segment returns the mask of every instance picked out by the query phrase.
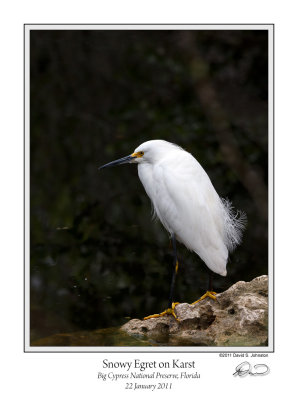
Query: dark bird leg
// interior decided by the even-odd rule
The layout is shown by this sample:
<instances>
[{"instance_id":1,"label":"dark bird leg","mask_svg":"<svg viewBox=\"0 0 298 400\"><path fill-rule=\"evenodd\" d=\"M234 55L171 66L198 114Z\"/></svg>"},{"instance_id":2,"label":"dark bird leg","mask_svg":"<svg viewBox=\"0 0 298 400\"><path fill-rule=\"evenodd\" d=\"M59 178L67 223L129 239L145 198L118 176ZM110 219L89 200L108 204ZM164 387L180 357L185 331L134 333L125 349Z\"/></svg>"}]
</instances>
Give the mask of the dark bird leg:
<instances>
[{"instance_id":1,"label":"dark bird leg","mask_svg":"<svg viewBox=\"0 0 298 400\"><path fill-rule=\"evenodd\" d=\"M208 291L212 292L213 290L213 273L212 271L208 271L209 278Z\"/></svg>"},{"instance_id":2,"label":"dark bird leg","mask_svg":"<svg viewBox=\"0 0 298 400\"><path fill-rule=\"evenodd\" d=\"M173 299L175 284L176 276L178 272L178 261L177 256L176 243L175 234L172 234L171 239L172 239L173 251L173 260L174 270L173 272L171 284L170 291L168 306L168 308L172 308Z\"/></svg>"},{"instance_id":3,"label":"dark bird leg","mask_svg":"<svg viewBox=\"0 0 298 400\"><path fill-rule=\"evenodd\" d=\"M193 305L201 301L207 297L208 297L214 300L217 300L215 294L216 296L216 292L213 291L213 272L209 270L208 272L209 276L208 289L207 291L201 298L191 304Z\"/></svg>"},{"instance_id":4,"label":"dark bird leg","mask_svg":"<svg viewBox=\"0 0 298 400\"><path fill-rule=\"evenodd\" d=\"M174 269L172 277L168 306L166 310L159 314L156 314L150 315L144 318L144 320L152 318L155 318L163 316L169 314L169 315L173 315L176 320L179 321L175 312L175 306L179 303L174 303L173 300L175 284L176 276L178 272L178 261L177 256L176 243L175 234L172 234L171 238L172 242L173 250L173 259Z\"/></svg>"}]
</instances>

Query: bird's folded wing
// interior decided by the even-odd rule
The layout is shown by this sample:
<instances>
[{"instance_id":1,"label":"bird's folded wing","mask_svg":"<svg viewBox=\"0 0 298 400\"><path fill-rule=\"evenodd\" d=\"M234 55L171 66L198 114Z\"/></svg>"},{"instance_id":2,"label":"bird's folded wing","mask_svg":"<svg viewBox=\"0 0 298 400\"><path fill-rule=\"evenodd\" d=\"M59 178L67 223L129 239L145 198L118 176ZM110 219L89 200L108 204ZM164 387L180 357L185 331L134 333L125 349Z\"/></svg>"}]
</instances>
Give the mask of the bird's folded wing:
<instances>
[{"instance_id":1,"label":"bird's folded wing","mask_svg":"<svg viewBox=\"0 0 298 400\"><path fill-rule=\"evenodd\" d=\"M159 187L161 199L157 202L158 214L162 215L164 225L169 227L177 236L178 240L191 250L196 252L200 256L210 269L225 276L228 252L224 242L224 224L221 204L220 199L215 190L208 176L200 165L198 164L193 167L188 169L182 168L163 168L159 173L159 178L160 182Z\"/></svg>"}]
</instances>

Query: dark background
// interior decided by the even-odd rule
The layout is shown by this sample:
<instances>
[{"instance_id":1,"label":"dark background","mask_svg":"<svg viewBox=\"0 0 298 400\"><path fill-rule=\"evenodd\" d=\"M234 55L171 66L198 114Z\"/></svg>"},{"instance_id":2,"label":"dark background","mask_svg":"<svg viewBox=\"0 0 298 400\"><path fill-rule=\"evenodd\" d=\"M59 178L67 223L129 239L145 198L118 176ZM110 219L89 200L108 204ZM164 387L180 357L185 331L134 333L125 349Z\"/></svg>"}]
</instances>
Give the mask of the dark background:
<instances>
[{"instance_id":1,"label":"dark background","mask_svg":"<svg viewBox=\"0 0 298 400\"><path fill-rule=\"evenodd\" d=\"M31 261L31 338L35 339L55 333L118 326L132 318L163 311L167 305L172 268L171 248L168 235L159 222L151 221L151 205L138 178L136 166L127 165L98 172L98 166L131 153L142 142L152 139L164 139L178 144L194 155L207 172L220 196L229 198L236 208L246 212L248 221L242 245L231 255L226 278L217 276L213 288L220 293L238 280L248 280L268 272L267 248L268 90L268 31L144 31L117 31L31 31L30 38L31 93L30 97ZM208 275L200 258L178 245L180 264L174 301L191 302L199 298L207 288Z\"/></svg>"}]
</instances>

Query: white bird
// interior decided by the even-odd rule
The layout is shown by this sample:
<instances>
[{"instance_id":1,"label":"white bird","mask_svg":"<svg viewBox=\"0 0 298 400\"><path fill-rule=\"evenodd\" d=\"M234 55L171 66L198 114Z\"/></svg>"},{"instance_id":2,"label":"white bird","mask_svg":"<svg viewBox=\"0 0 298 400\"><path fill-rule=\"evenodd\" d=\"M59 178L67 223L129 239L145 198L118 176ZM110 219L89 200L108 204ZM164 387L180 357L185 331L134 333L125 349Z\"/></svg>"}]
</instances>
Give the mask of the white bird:
<instances>
[{"instance_id":1,"label":"white bird","mask_svg":"<svg viewBox=\"0 0 298 400\"><path fill-rule=\"evenodd\" d=\"M174 310L177 303L173 303L173 298L175 279L178 269L178 264L176 250L176 239L200 257L211 271L225 277L227 273L226 267L229 253L241 242L242 232L245 225L246 217L243 212L235 212L230 202L219 197L206 172L195 158L189 153L175 144L162 140L151 140L142 144L130 155L104 165L98 169L126 163L134 163L138 165L138 175L153 205L154 212L171 236L174 253L174 268L168 309L159 314L155 314L145 318L158 317L167 314L171 314L178 320ZM208 296L215 299L215 294L209 286L209 291L197 301L199 301Z\"/></svg>"}]
</instances>

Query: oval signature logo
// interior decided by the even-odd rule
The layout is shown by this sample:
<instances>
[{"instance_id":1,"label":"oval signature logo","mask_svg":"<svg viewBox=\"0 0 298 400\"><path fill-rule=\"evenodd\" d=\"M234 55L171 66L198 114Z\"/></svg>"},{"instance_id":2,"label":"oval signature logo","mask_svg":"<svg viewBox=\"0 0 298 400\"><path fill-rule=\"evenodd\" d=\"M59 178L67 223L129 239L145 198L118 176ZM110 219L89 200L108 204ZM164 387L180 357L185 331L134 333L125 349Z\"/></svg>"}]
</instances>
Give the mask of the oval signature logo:
<instances>
[{"instance_id":1,"label":"oval signature logo","mask_svg":"<svg viewBox=\"0 0 298 400\"><path fill-rule=\"evenodd\" d=\"M243 377L248 375L257 376L263 376L268 374L270 370L268 366L265 364L257 364L252 367L250 363L246 361L244 361L236 367L236 371L233 374L233 376L238 376Z\"/></svg>"}]
</instances>

